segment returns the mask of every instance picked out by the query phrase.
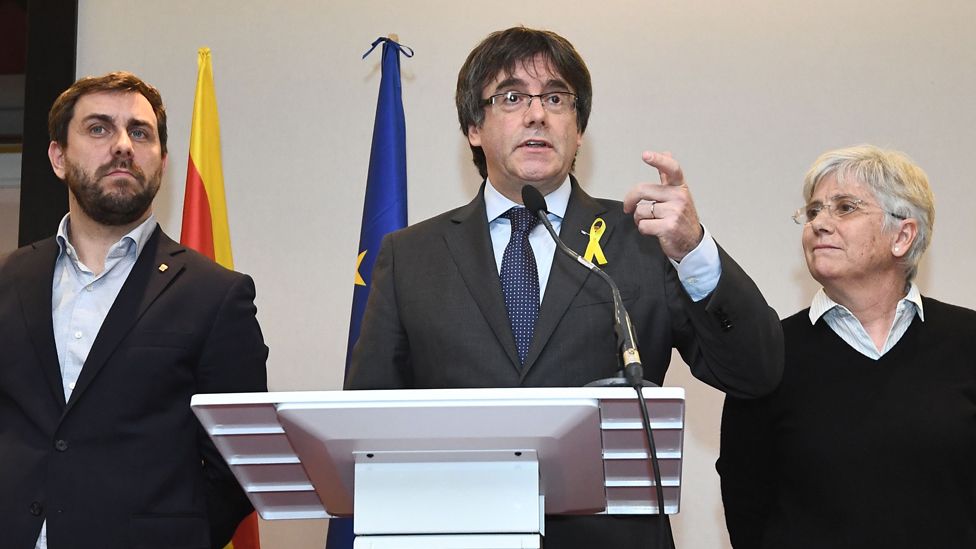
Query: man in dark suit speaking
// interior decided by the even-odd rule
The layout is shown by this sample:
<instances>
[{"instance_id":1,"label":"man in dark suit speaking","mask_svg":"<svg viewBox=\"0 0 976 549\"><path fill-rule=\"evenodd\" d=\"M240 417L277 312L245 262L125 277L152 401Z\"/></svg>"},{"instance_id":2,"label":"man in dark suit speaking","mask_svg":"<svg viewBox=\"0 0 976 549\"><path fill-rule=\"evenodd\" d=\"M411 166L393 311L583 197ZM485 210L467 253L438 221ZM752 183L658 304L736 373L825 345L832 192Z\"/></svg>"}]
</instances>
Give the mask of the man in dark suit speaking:
<instances>
[{"instance_id":1,"label":"man in dark suit speaking","mask_svg":"<svg viewBox=\"0 0 976 549\"><path fill-rule=\"evenodd\" d=\"M256 319L253 281L171 241L159 228L151 208L166 162L166 113L158 91L130 73L115 73L80 79L57 99L49 114L50 164L69 189L69 209L55 236L20 249L0 261L0 545L12 549L96 548L101 549L223 547L251 506L227 466L194 417L188 404L193 393L265 391L267 349Z\"/></svg>"},{"instance_id":2,"label":"man in dark suit speaking","mask_svg":"<svg viewBox=\"0 0 976 549\"><path fill-rule=\"evenodd\" d=\"M368 304L346 384L350 389L554 386L579 386L614 375L620 369L610 292L603 280L559 252L542 225L521 204L521 187L531 184L545 196L551 222L569 246L600 266L615 280L632 317L647 379L662 384L674 348L678 349L696 377L727 393L748 398L772 392L782 373L783 345L778 318L749 277L714 241L700 223L680 166L668 153L644 152L643 160L659 172L660 182L637 184L621 202L594 198L585 193L571 174L590 111L592 91L588 69L572 45L555 33L518 27L491 34L472 51L459 73L456 96L459 120L485 184L471 203L387 236L376 260ZM597 516L589 517L546 517L545 547L647 547L657 539L658 520L645 516Z\"/></svg>"}]
</instances>

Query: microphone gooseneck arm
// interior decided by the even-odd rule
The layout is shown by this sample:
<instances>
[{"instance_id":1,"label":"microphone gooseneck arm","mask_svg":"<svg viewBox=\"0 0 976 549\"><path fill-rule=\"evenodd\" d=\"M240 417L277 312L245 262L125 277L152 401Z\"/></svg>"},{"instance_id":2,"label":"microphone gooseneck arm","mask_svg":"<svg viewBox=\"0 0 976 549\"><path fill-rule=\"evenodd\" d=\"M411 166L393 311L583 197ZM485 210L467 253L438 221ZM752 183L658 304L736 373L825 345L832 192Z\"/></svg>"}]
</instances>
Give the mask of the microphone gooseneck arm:
<instances>
[{"instance_id":1,"label":"microphone gooseneck arm","mask_svg":"<svg viewBox=\"0 0 976 549\"><path fill-rule=\"evenodd\" d=\"M614 327L618 345L623 361L625 378L630 386L639 387L644 386L643 377L643 370L634 334L632 323L624 305L618 287L610 276L596 265L581 256L565 244L556 233L548 217L545 201L540 192L529 184L522 188L523 204L537 215L557 245L558 249L603 279L611 288L614 306Z\"/></svg>"},{"instance_id":2,"label":"microphone gooseneck arm","mask_svg":"<svg viewBox=\"0 0 976 549\"><path fill-rule=\"evenodd\" d=\"M653 482L659 518L658 547L671 547L671 543L666 543L666 533L668 529L666 521L666 510L660 468L649 415L643 393L644 382L643 372L630 318L623 304L618 287L607 273L568 247L557 235L548 218L545 200L537 189L528 184L522 187L522 197L524 206L537 215L561 251L603 279L611 287L614 305L614 325L617 342L624 364L624 380L636 391L648 447L648 459L651 465Z\"/></svg>"}]
</instances>

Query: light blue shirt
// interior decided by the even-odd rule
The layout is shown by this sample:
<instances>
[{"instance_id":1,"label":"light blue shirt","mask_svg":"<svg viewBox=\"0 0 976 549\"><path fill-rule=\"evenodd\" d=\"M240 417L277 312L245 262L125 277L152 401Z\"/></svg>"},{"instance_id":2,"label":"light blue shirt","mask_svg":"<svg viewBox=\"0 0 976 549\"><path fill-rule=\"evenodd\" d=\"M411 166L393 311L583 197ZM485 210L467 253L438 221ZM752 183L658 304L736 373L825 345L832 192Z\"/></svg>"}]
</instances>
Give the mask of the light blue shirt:
<instances>
[{"instance_id":1,"label":"light blue shirt","mask_svg":"<svg viewBox=\"0 0 976 549\"><path fill-rule=\"evenodd\" d=\"M61 221L56 237L60 250L55 266L53 283L52 315L55 340L60 367L65 399L69 399L99 330L138 257L157 224L153 214L108 249L103 271L96 276L89 267L81 263L70 237L70 218L68 213Z\"/></svg>"},{"instance_id":2,"label":"light blue shirt","mask_svg":"<svg viewBox=\"0 0 976 549\"><path fill-rule=\"evenodd\" d=\"M874 360L878 360L895 346L910 326L916 314L924 323L924 314L921 296L917 286L913 281L906 296L899 301L896 308L895 316L884 345L879 351L859 320L845 307L831 300L821 288L814 297L809 312L810 324L815 324L818 319L823 317L827 325L844 341L860 353Z\"/></svg>"},{"instance_id":3,"label":"light blue shirt","mask_svg":"<svg viewBox=\"0 0 976 549\"><path fill-rule=\"evenodd\" d=\"M699 245L680 262L671 261L675 267L680 281L691 298L696 302L708 296L717 286L721 273L721 267L717 246L707 229L703 227L704 235ZM484 196L491 240L497 269L500 273L504 251L511 237L511 221L500 216L513 207L522 207L497 191L489 180L485 187ZM556 246L545 227L539 224L529 233L529 241L535 257L540 283L540 303L543 298L553 262ZM549 219L558 235L566 212L571 192L571 183L568 176L563 184L545 197Z\"/></svg>"}]
</instances>

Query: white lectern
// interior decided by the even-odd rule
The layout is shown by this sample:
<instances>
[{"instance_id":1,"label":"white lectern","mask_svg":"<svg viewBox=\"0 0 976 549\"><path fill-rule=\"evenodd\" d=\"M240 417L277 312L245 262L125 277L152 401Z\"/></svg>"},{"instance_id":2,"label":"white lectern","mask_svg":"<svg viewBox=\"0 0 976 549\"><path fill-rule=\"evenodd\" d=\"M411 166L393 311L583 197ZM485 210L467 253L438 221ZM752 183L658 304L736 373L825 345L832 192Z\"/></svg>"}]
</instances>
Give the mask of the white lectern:
<instances>
[{"instance_id":1,"label":"white lectern","mask_svg":"<svg viewBox=\"0 0 976 549\"><path fill-rule=\"evenodd\" d=\"M193 396L192 408L264 520L354 515L355 548L460 548L481 549L540 548L545 514L652 514L658 512L646 441L635 391L626 387L468 389L211 394ZM680 388L644 388L661 470L666 514L678 513L679 503L684 416L684 390Z\"/></svg>"}]
</instances>

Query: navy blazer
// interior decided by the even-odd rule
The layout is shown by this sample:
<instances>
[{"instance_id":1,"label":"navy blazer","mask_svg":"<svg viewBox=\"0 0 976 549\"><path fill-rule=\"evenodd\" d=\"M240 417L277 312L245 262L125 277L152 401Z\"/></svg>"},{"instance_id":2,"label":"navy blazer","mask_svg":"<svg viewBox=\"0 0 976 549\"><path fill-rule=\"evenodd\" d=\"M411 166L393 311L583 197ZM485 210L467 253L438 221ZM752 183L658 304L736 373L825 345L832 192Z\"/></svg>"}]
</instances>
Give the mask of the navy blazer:
<instances>
[{"instance_id":1,"label":"navy blazer","mask_svg":"<svg viewBox=\"0 0 976 549\"><path fill-rule=\"evenodd\" d=\"M105 549L222 547L252 506L192 413L188 403L194 393L267 391L265 365L268 352L256 319L254 282L247 276L226 269L171 240L157 227L142 251L102 325L69 400L65 402L52 324L52 286L58 247L54 237L19 249L0 262L0 530L5 548L32 549L46 518L49 548L76 547Z\"/></svg>"}]
</instances>

